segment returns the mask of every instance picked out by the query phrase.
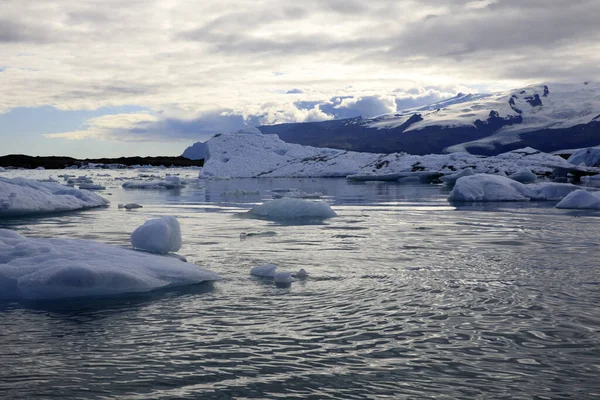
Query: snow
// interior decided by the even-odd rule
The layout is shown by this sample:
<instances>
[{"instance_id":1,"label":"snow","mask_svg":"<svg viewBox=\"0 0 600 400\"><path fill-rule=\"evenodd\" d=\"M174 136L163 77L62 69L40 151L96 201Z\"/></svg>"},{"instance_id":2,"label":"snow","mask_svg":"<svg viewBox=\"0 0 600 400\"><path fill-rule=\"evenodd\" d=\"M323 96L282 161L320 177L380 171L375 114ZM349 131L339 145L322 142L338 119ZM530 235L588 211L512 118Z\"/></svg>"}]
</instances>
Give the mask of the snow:
<instances>
[{"instance_id":1,"label":"snow","mask_svg":"<svg viewBox=\"0 0 600 400\"><path fill-rule=\"evenodd\" d=\"M470 168L479 173L497 173L502 170L509 174L517 172L520 168L527 168L540 175L550 174L555 166L573 168L572 164L558 156L545 153L529 148L516 150L491 157L478 157L467 153L435 154L419 156L402 153L384 154L351 152L325 148L316 148L283 142L275 135L257 135L223 134L214 137L207 142L208 157L200 174L200 178L215 178L230 177L234 178L257 177L364 177L371 180L398 178L397 174L416 173L430 174L435 172L447 174L457 173L466 168Z\"/></svg>"},{"instance_id":2,"label":"snow","mask_svg":"<svg viewBox=\"0 0 600 400\"><path fill-rule=\"evenodd\" d=\"M600 210L600 193L597 192L593 193L581 189L572 192L562 199L556 206L556 208L567 209L591 209Z\"/></svg>"},{"instance_id":3,"label":"snow","mask_svg":"<svg viewBox=\"0 0 600 400\"><path fill-rule=\"evenodd\" d=\"M289 198L282 198L269 201L255 207L248 211L248 215L259 218L271 220L315 219L325 219L338 216L327 203L320 201L313 201L301 199Z\"/></svg>"},{"instance_id":4,"label":"snow","mask_svg":"<svg viewBox=\"0 0 600 400\"><path fill-rule=\"evenodd\" d=\"M96 207L107 205L109 201L90 191L77 189L50 182L42 182L21 178L14 178L12 179L0 177L0 217L58 212Z\"/></svg>"},{"instance_id":5,"label":"snow","mask_svg":"<svg viewBox=\"0 0 600 400\"><path fill-rule=\"evenodd\" d=\"M533 173L532 173L530 169L527 168L523 168L508 176L509 178L521 183L532 183L536 181L537 180L537 176Z\"/></svg>"},{"instance_id":6,"label":"snow","mask_svg":"<svg viewBox=\"0 0 600 400\"><path fill-rule=\"evenodd\" d=\"M600 147L592 147L588 148L580 149L575 152L568 158L568 162L578 166L596 167L600 167Z\"/></svg>"},{"instance_id":7,"label":"snow","mask_svg":"<svg viewBox=\"0 0 600 400\"><path fill-rule=\"evenodd\" d=\"M100 243L88 240L74 239L29 239L9 230L0 230L0 298L9 299L47 299L92 296L105 296L136 292L145 292L161 288L195 284L205 281L212 281L221 279L218 275L195 265L183 262L175 258L155 255Z\"/></svg>"},{"instance_id":8,"label":"snow","mask_svg":"<svg viewBox=\"0 0 600 400\"><path fill-rule=\"evenodd\" d=\"M543 201L560 199L579 188L575 185L560 183L549 182L526 185L504 176L483 174L475 174L475 175L463 177L458 179L453 189L448 196L448 201L461 202L478 202L501 201L527 201L532 200Z\"/></svg>"},{"instance_id":9,"label":"snow","mask_svg":"<svg viewBox=\"0 0 600 400\"><path fill-rule=\"evenodd\" d=\"M251 275L263 278L268 278L273 279L275 275L277 267L277 265L268 263L263 265L257 266L252 268L250 273Z\"/></svg>"},{"instance_id":10,"label":"snow","mask_svg":"<svg viewBox=\"0 0 600 400\"><path fill-rule=\"evenodd\" d=\"M136 249L142 250L155 253L160 253L164 254L177 251L181 248L182 242L180 225L177 219L172 216L165 216L158 218L149 220L135 230L131 235L131 244Z\"/></svg>"},{"instance_id":11,"label":"snow","mask_svg":"<svg viewBox=\"0 0 600 400\"><path fill-rule=\"evenodd\" d=\"M589 123L600 114L600 82L589 82L588 83L570 84L543 83L528 86L524 88L489 94L462 95L424 107L408 109L366 120L366 126L376 129L389 129L399 127L415 114L419 114L422 119L409 126L404 132L420 130L432 126L438 126L447 128L458 127L475 127L475 120L485 121L488 119L490 111L496 111L501 118L522 117L522 123L505 126L492 136L450 147L447 151L463 151L470 145L476 144L484 146L491 143L508 144L520 140L518 134L543 129L561 129ZM534 106L528 101L538 95L543 105ZM550 92L545 95L546 86Z\"/></svg>"}]
</instances>

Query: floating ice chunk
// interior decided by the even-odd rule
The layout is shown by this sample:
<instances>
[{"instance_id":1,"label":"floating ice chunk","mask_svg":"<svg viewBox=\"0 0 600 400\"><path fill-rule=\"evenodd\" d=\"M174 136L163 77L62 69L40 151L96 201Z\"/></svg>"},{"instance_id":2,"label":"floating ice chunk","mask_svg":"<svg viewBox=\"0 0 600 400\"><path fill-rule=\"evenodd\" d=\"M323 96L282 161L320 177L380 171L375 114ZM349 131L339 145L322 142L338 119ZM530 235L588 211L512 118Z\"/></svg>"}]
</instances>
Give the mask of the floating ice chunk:
<instances>
[{"instance_id":1,"label":"floating ice chunk","mask_svg":"<svg viewBox=\"0 0 600 400\"><path fill-rule=\"evenodd\" d=\"M165 287L180 286L221 279L219 275L192 264L183 262L175 258L146 253L86 240L74 239L29 239L12 231L0 229L0 299L43 299L115 295L125 293L149 291Z\"/></svg>"},{"instance_id":2,"label":"floating ice chunk","mask_svg":"<svg viewBox=\"0 0 600 400\"><path fill-rule=\"evenodd\" d=\"M567 209L591 209L600 210L600 193L591 193L587 191L583 190L577 190L572 192L562 199L556 206L556 208Z\"/></svg>"},{"instance_id":3,"label":"floating ice chunk","mask_svg":"<svg viewBox=\"0 0 600 400\"><path fill-rule=\"evenodd\" d=\"M293 280L292 274L289 272L279 271L274 273L274 282L277 284L285 284L283 285L291 284Z\"/></svg>"},{"instance_id":4,"label":"floating ice chunk","mask_svg":"<svg viewBox=\"0 0 600 400\"><path fill-rule=\"evenodd\" d=\"M264 203L253 208L247 213L251 216L272 220L281 220L300 219L304 218L311 219L324 219L338 216L327 203L321 201L317 202L302 199L284 198L280 198Z\"/></svg>"},{"instance_id":5,"label":"floating ice chunk","mask_svg":"<svg viewBox=\"0 0 600 400\"><path fill-rule=\"evenodd\" d=\"M124 208L127 210L142 208L142 207L140 204L136 203L129 203L125 204L118 204L118 208L120 209Z\"/></svg>"},{"instance_id":6,"label":"floating ice chunk","mask_svg":"<svg viewBox=\"0 0 600 400\"><path fill-rule=\"evenodd\" d=\"M92 190L105 190L106 188L106 187L101 185L90 183L83 183L79 185L79 189Z\"/></svg>"},{"instance_id":7,"label":"floating ice chunk","mask_svg":"<svg viewBox=\"0 0 600 400\"><path fill-rule=\"evenodd\" d=\"M222 196L229 196L238 197L247 196L260 195L260 191L256 190L257 191L248 191L240 189L235 189L237 190L222 193Z\"/></svg>"},{"instance_id":8,"label":"floating ice chunk","mask_svg":"<svg viewBox=\"0 0 600 400\"><path fill-rule=\"evenodd\" d=\"M250 274L254 276L265 278L269 278L273 279L275 275L277 267L277 265L268 263L266 264L254 267L251 269Z\"/></svg>"},{"instance_id":9,"label":"floating ice chunk","mask_svg":"<svg viewBox=\"0 0 600 400\"><path fill-rule=\"evenodd\" d=\"M5 216L23 215L56 212L89 208L107 205L109 201L90 191L76 189L50 182L39 182L22 178L9 179L0 177L0 217Z\"/></svg>"},{"instance_id":10,"label":"floating ice chunk","mask_svg":"<svg viewBox=\"0 0 600 400\"><path fill-rule=\"evenodd\" d=\"M455 184L458 179L464 176L470 176L475 174L472 168L466 168L461 171L457 173L453 174L446 175L441 177L441 179L446 185L451 186Z\"/></svg>"},{"instance_id":11,"label":"floating ice chunk","mask_svg":"<svg viewBox=\"0 0 600 400\"><path fill-rule=\"evenodd\" d=\"M561 199L569 194L574 191L578 190L580 188L578 186L571 184L566 183L546 182L542 182L544 183L530 184L526 186L530 191L530 198L533 200L540 200L544 201Z\"/></svg>"},{"instance_id":12,"label":"floating ice chunk","mask_svg":"<svg viewBox=\"0 0 600 400\"><path fill-rule=\"evenodd\" d=\"M0 172L4 172L7 170L5 168L1 167L0 168Z\"/></svg>"},{"instance_id":13,"label":"floating ice chunk","mask_svg":"<svg viewBox=\"0 0 600 400\"><path fill-rule=\"evenodd\" d=\"M537 177L534 173L532 173L530 169L526 168L523 168L508 176L509 178L521 183L527 184L528 183L532 183L536 181Z\"/></svg>"},{"instance_id":14,"label":"floating ice chunk","mask_svg":"<svg viewBox=\"0 0 600 400\"><path fill-rule=\"evenodd\" d=\"M466 202L505 201L523 201L534 200L543 201L560 199L578 188L577 186L568 184L549 182L526 185L503 176L480 174L464 177L458 179L454 188L450 193L448 199L449 201Z\"/></svg>"},{"instance_id":15,"label":"floating ice chunk","mask_svg":"<svg viewBox=\"0 0 600 400\"><path fill-rule=\"evenodd\" d=\"M300 279L304 279L308 277L308 273L302 267L295 275L295 277Z\"/></svg>"},{"instance_id":16,"label":"floating ice chunk","mask_svg":"<svg viewBox=\"0 0 600 400\"><path fill-rule=\"evenodd\" d=\"M179 222L175 217L169 216L165 216L159 218L146 221L143 225L137 228L131 235L131 244L136 249L157 253L166 253L178 251L181 247L181 232Z\"/></svg>"},{"instance_id":17,"label":"floating ice chunk","mask_svg":"<svg viewBox=\"0 0 600 400\"><path fill-rule=\"evenodd\" d=\"M503 176L483 174L476 174L471 176L462 177L457 180L455 185L448 198L449 201L464 202L499 201L530 201L530 191L522 184Z\"/></svg>"},{"instance_id":18,"label":"floating ice chunk","mask_svg":"<svg viewBox=\"0 0 600 400\"><path fill-rule=\"evenodd\" d=\"M579 166L581 165L589 167L600 167L600 147L593 147L581 149L575 152L569 157L567 161L572 164Z\"/></svg>"},{"instance_id":19,"label":"floating ice chunk","mask_svg":"<svg viewBox=\"0 0 600 400\"><path fill-rule=\"evenodd\" d=\"M278 199L286 197L288 198L309 199L317 199L322 198L323 194L319 192L310 193L302 192L291 191L293 192L283 193L275 193L271 196L275 199Z\"/></svg>"},{"instance_id":20,"label":"floating ice chunk","mask_svg":"<svg viewBox=\"0 0 600 400\"><path fill-rule=\"evenodd\" d=\"M129 181L122 184L122 187L126 189L140 189L151 190L174 189L182 187L182 184L180 178L172 176L173 177L169 176L164 179L166 180L154 181Z\"/></svg>"}]
</instances>

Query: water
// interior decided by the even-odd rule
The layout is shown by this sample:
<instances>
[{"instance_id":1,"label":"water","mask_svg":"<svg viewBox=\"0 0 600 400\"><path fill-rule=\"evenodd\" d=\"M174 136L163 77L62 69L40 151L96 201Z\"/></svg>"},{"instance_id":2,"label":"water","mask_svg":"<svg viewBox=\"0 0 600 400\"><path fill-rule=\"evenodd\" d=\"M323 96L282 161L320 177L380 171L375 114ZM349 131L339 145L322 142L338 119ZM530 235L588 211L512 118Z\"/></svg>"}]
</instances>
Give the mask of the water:
<instances>
[{"instance_id":1,"label":"water","mask_svg":"<svg viewBox=\"0 0 600 400\"><path fill-rule=\"evenodd\" d=\"M112 207L43 217L2 220L0 225L32 237L78 237L127 246L130 232L150 217L176 215L182 226L184 245L180 252L187 259L220 273L225 279L217 283L115 298L43 302L0 302L0 396L9 399L48 398L117 399L396 399L401 398L588 399L600 397L600 252L600 212L573 212L554 209L552 203L499 203L456 207L446 202L447 190L438 185L352 184L340 179L253 179L199 182L177 191L124 191L118 178L133 176L138 172L111 172L109 177L97 177L104 171L87 173L107 185ZM297 188L306 192L323 192L339 216L324 222L293 225L243 218L240 214L270 196L274 188ZM266 262L276 263L284 270L306 269L311 277L284 289L249 276L250 267ZM117 210L116 203L137 202L145 207L134 211ZM261 195L233 196L225 194L237 189L259 190ZM27 174L40 177L57 174L38 170ZM267 234L240 238L240 232ZM194 176L196 171L178 170L180 174Z\"/></svg>"}]
</instances>

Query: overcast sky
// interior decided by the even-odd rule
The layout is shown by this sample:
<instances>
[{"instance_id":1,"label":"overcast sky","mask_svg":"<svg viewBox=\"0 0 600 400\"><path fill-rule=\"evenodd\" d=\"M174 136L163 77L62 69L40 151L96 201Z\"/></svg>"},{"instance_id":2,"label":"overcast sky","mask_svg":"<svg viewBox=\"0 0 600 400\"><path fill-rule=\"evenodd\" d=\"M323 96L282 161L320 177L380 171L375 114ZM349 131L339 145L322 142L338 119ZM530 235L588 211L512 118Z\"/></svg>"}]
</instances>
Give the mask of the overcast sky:
<instances>
[{"instance_id":1,"label":"overcast sky","mask_svg":"<svg viewBox=\"0 0 600 400\"><path fill-rule=\"evenodd\" d=\"M436 101L463 92L488 92L520 87L531 83L598 80L600 73L600 0L413 0L200 0L1 0L0 11L0 154L67 155L80 157L134 155L177 155L193 142L206 139L215 133L240 129L245 125L322 120L360 115L369 117Z\"/></svg>"}]
</instances>

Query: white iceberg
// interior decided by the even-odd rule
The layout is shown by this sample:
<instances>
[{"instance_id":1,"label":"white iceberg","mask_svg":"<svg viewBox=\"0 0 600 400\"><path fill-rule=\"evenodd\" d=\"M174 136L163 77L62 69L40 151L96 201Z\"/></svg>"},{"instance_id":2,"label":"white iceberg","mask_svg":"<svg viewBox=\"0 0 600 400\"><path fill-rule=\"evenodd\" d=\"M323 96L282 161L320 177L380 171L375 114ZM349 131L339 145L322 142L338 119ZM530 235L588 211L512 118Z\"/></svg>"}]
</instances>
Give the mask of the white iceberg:
<instances>
[{"instance_id":1,"label":"white iceberg","mask_svg":"<svg viewBox=\"0 0 600 400\"><path fill-rule=\"evenodd\" d=\"M149 220L132 232L130 239L132 246L136 249L157 253L161 253L165 254L171 252L175 252L179 250L182 244L180 224L176 218L172 216L166 216Z\"/></svg>"},{"instance_id":2,"label":"white iceberg","mask_svg":"<svg viewBox=\"0 0 600 400\"><path fill-rule=\"evenodd\" d=\"M600 167L600 147L592 147L590 148L584 148L576 151L568 158L568 162L577 166L581 166L581 165L589 167Z\"/></svg>"},{"instance_id":3,"label":"white iceberg","mask_svg":"<svg viewBox=\"0 0 600 400\"><path fill-rule=\"evenodd\" d=\"M560 199L579 188L575 185L569 184L548 182L526 185L504 176L484 174L475 174L475 175L459 178L448 197L448 201L463 202L482 202L505 201L525 201L534 200L543 201Z\"/></svg>"},{"instance_id":4,"label":"white iceberg","mask_svg":"<svg viewBox=\"0 0 600 400\"><path fill-rule=\"evenodd\" d=\"M17 178L9 179L0 177L0 217L5 216L12 216L47 213L83 209L108 205L109 201L90 191L72 188L55 183L47 182L42 182L21 178Z\"/></svg>"},{"instance_id":5,"label":"white iceberg","mask_svg":"<svg viewBox=\"0 0 600 400\"><path fill-rule=\"evenodd\" d=\"M269 201L255 207L248 211L248 215L259 218L274 220L312 219L325 219L338 216L327 203L320 201L313 201L301 199L287 198L282 198Z\"/></svg>"},{"instance_id":6,"label":"white iceberg","mask_svg":"<svg viewBox=\"0 0 600 400\"><path fill-rule=\"evenodd\" d=\"M576 190L569 194L556 205L556 208L565 209L589 209L600 210L600 193L596 192L592 193L585 190Z\"/></svg>"},{"instance_id":7,"label":"white iceberg","mask_svg":"<svg viewBox=\"0 0 600 400\"><path fill-rule=\"evenodd\" d=\"M457 180L455 186L448 196L448 200L452 201L463 202L502 201L530 201L529 190L522 184L513 180L503 176L483 174L476 174L471 176L462 177Z\"/></svg>"},{"instance_id":8,"label":"white iceberg","mask_svg":"<svg viewBox=\"0 0 600 400\"><path fill-rule=\"evenodd\" d=\"M73 239L29 239L9 230L0 230L0 299L46 299L114 295L136 292L145 292L161 288L195 284L205 281L213 281L221 279L218 274L201 268L193 264L183 262L175 258L150 254L87 240Z\"/></svg>"},{"instance_id":9,"label":"white iceberg","mask_svg":"<svg viewBox=\"0 0 600 400\"><path fill-rule=\"evenodd\" d=\"M538 176L531 172L532 171L528 168L523 168L508 176L509 178L521 183L527 184L528 183L532 183L536 181Z\"/></svg>"}]
</instances>

